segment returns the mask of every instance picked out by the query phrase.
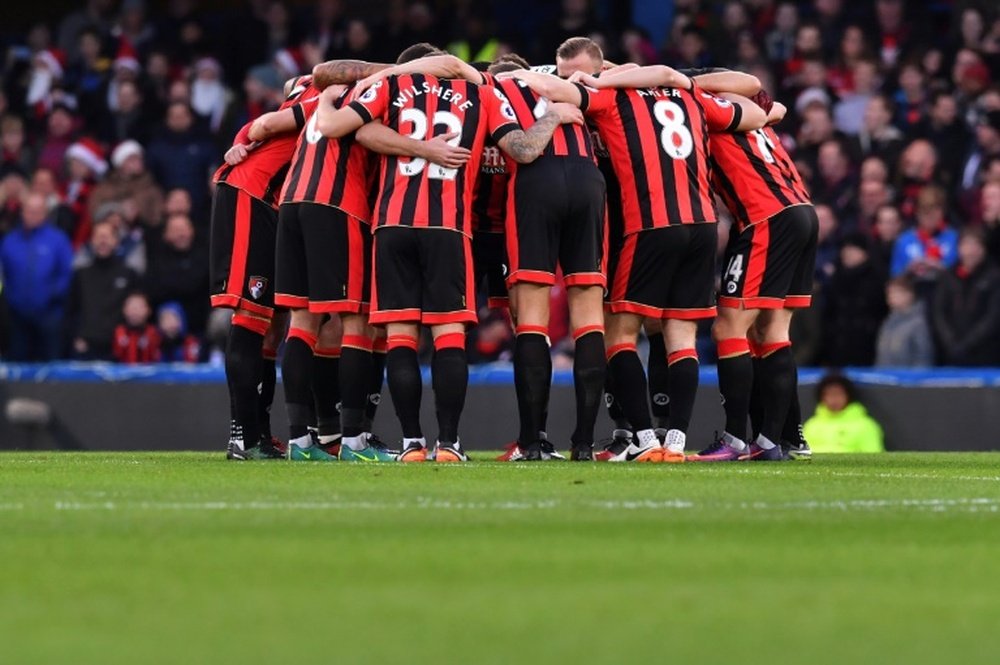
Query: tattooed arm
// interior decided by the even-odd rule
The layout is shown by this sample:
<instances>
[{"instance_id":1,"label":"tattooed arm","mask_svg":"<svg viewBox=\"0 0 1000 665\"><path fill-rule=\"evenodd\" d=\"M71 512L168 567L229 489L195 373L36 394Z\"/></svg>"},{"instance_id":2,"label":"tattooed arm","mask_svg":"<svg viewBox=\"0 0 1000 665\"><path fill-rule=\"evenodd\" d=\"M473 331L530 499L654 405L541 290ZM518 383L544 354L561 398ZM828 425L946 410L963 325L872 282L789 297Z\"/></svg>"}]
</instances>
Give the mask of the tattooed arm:
<instances>
[{"instance_id":1,"label":"tattooed arm","mask_svg":"<svg viewBox=\"0 0 1000 665\"><path fill-rule=\"evenodd\" d=\"M523 164L532 162L538 157L549 143L556 128L561 124L583 124L582 112L576 107L569 104L551 103L547 113L526 131L520 130L511 131L499 140L499 147L513 159L517 162Z\"/></svg>"},{"instance_id":2,"label":"tattooed arm","mask_svg":"<svg viewBox=\"0 0 1000 665\"><path fill-rule=\"evenodd\" d=\"M332 60L316 65L313 70L313 85L320 90L334 84L350 84L378 73L392 66L388 64L373 63L357 60Z\"/></svg>"}]
</instances>

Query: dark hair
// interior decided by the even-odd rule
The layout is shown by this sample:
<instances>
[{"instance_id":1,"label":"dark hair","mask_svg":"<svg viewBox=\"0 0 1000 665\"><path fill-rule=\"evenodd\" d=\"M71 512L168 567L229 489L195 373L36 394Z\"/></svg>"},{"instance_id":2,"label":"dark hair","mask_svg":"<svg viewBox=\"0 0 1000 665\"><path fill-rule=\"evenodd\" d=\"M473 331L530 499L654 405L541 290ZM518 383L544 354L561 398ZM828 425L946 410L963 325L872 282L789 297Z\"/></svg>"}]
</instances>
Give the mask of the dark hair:
<instances>
[{"instance_id":1,"label":"dark hair","mask_svg":"<svg viewBox=\"0 0 1000 665\"><path fill-rule=\"evenodd\" d=\"M425 57L432 55L442 55L446 53L430 43L424 42L420 42L412 45L403 50L397 58L396 64L402 64Z\"/></svg>"},{"instance_id":2,"label":"dark hair","mask_svg":"<svg viewBox=\"0 0 1000 665\"><path fill-rule=\"evenodd\" d=\"M912 294L916 294L916 287L912 278L905 274L890 280L887 284L887 287L894 287L902 289Z\"/></svg>"},{"instance_id":3,"label":"dark hair","mask_svg":"<svg viewBox=\"0 0 1000 665\"><path fill-rule=\"evenodd\" d=\"M599 45L592 39L585 37L573 37L566 40L557 48L556 55L557 59L567 60L573 58L582 53L586 53L591 58L602 63L604 59L604 55Z\"/></svg>"},{"instance_id":4,"label":"dark hair","mask_svg":"<svg viewBox=\"0 0 1000 665\"><path fill-rule=\"evenodd\" d=\"M846 392L848 403L853 403L858 401L858 397L857 390L854 383L845 376L839 373L832 373L824 376L817 385L816 392L816 401L821 403L823 394L828 387L835 386L841 387Z\"/></svg>"},{"instance_id":5,"label":"dark hair","mask_svg":"<svg viewBox=\"0 0 1000 665\"><path fill-rule=\"evenodd\" d=\"M523 69L528 69L530 65L527 60L515 53L508 53L500 56L494 60L487 70L490 74L495 74Z\"/></svg>"}]
</instances>

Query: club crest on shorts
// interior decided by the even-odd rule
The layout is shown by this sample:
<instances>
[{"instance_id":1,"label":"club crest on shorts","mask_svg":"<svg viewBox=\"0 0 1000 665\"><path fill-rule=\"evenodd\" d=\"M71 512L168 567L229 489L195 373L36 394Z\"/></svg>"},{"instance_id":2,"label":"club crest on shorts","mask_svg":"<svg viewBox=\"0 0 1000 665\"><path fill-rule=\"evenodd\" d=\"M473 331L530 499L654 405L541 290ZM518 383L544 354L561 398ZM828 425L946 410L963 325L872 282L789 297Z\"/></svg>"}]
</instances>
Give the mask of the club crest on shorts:
<instances>
[{"instance_id":1,"label":"club crest on shorts","mask_svg":"<svg viewBox=\"0 0 1000 665\"><path fill-rule=\"evenodd\" d=\"M255 300L259 300L266 290L268 282L267 278L259 276L251 276L248 281L248 289L252 298Z\"/></svg>"}]
</instances>

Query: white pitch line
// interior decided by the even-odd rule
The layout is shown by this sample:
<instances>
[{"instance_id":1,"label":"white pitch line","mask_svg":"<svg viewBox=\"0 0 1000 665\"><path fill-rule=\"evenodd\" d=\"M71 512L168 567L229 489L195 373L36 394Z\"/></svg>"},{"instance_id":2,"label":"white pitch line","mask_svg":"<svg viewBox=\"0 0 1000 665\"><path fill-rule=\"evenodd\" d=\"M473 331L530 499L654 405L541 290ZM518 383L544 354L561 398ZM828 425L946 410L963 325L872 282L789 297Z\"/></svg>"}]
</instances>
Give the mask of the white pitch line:
<instances>
[{"instance_id":1,"label":"white pitch line","mask_svg":"<svg viewBox=\"0 0 1000 665\"><path fill-rule=\"evenodd\" d=\"M777 502L760 501L724 502L698 502L682 499L650 500L645 499L611 500L586 500L578 502L561 502L556 500L488 502L440 500L422 497L394 502L360 501L273 501L230 502L226 501L182 502L130 501L81 502L77 501L58 501L51 504L0 503L0 513L49 508L61 512L171 511L216 512L370 510L374 511L433 510L455 510L522 511L584 508L616 511L671 511L701 509L740 511L791 511L867 512L898 509L937 512L959 511L1000 513L1000 498L977 497L911 499L859 499Z\"/></svg>"}]
</instances>

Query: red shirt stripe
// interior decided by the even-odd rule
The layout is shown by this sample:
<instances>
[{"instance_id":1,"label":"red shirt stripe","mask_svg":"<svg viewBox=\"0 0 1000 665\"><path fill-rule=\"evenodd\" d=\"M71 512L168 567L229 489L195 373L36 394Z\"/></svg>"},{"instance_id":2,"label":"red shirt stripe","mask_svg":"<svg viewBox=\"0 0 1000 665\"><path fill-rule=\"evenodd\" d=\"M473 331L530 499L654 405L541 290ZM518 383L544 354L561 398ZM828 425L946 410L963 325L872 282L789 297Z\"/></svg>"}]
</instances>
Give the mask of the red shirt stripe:
<instances>
[{"instance_id":1,"label":"red shirt stripe","mask_svg":"<svg viewBox=\"0 0 1000 665\"><path fill-rule=\"evenodd\" d=\"M772 128L766 128L746 133L715 132L710 135L712 170L712 184L734 217L739 229L768 219L789 206L811 203L809 193L794 163Z\"/></svg>"},{"instance_id":2,"label":"red shirt stripe","mask_svg":"<svg viewBox=\"0 0 1000 665\"><path fill-rule=\"evenodd\" d=\"M471 235L473 192L480 169L487 137L497 144L509 132L519 129L514 112L501 92L489 86L479 86L463 80L445 80L425 75L416 74L391 77L377 84L348 105L366 121L377 119L401 134L417 140L427 140L440 135L459 132L453 143L471 150L472 158L459 169L447 169L421 159L382 155L379 194L374 213L377 226L401 225L425 228L443 228Z\"/></svg>"},{"instance_id":3,"label":"red shirt stripe","mask_svg":"<svg viewBox=\"0 0 1000 665\"><path fill-rule=\"evenodd\" d=\"M257 144L252 148L244 161L234 167L224 163L214 175L213 182L224 182L246 192L251 196L277 207L279 197L299 136L297 132L290 132L266 140ZM320 92L311 85L311 79L305 79L305 83L300 85L292 92L279 109L295 108L296 118L301 128L317 108Z\"/></svg>"},{"instance_id":4,"label":"red shirt stripe","mask_svg":"<svg viewBox=\"0 0 1000 665\"><path fill-rule=\"evenodd\" d=\"M718 221L709 184L708 145L709 131L727 129L739 123L740 111L732 104L696 89L692 91L665 88L643 89L612 89L594 90L579 85L583 99L582 107L597 128L610 154L611 162L620 184L625 234L672 225Z\"/></svg>"}]
</instances>

